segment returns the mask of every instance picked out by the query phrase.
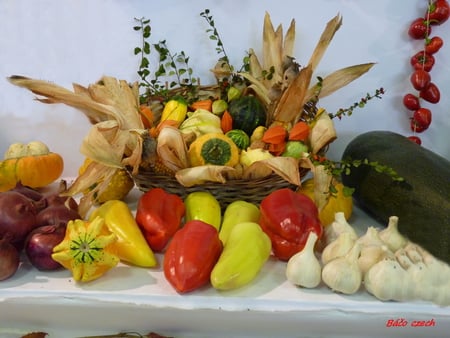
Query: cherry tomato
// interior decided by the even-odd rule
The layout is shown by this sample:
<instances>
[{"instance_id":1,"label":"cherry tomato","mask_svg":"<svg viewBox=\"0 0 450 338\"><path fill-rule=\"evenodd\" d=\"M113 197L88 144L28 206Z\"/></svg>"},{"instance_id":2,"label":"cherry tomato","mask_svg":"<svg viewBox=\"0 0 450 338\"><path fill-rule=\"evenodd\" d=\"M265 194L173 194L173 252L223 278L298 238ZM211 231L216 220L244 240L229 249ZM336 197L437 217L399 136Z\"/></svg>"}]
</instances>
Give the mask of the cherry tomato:
<instances>
[{"instance_id":1,"label":"cherry tomato","mask_svg":"<svg viewBox=\"0 0 450 338\"><path fill-rule=\"evenodd\" d=\"M434 66L435 60L434 56L423 51L420 51L411 57L410 62L410 63L414 69L422 69L428 72L431 71L432 67Z\"/></svg>"},{"instance_id":2,"label":"cherry tomato","mask_svg":"<svg viewBox=\"0 0 450 338\"><path fill-rule=\"evenodd\" d=\"M425 88L421 90L419 94L421 98L429 102L434 104L439 102L440 100L440 91L438 87L432 82L430 82Z\"/></svg>"},{"instance_id":3,"label":"cherry tomato","mask_svg":"<svg viewBox=\"0 0 450 338\"><path fill-rule=\"evenodd\" d=\"M421 126L414 118L411 118L410 123L410 128L413 132L420 133L426 130L428 127Z\"/></svg>"},{"instance_id":4,"label":"cherry tomato","mask_svg":"<svg viewBox=\"0 0 450 338\"><path fill-rule=\"evenodd\" d=\"M443 45L443 39L437 36L434 36L434 37L426 41L425 48L425 53L430 54L430 55L435 53L438 52Z\"/></svg>"},{"instance_id":5,"label":"cherry tomato","mask_svg":"<svg viewBox=\"0 0 450 338\"><path fill-rule=\"evenodd\" d=\"M410 94L406 94L403 98L403 103L406 108L410 110L414 111L420 108L420 103L419 99L416 95L409 93Z\"/></svg>"},{"instance_id":6,"label":"cherry tomato","mask_svg":"<svg viewBox=\"0 0 450 338\"><path fill-rule=\"evenodd\" d=\"M422 143L421 139L417 136L409 136L408 139L413 142L419 145L423 144Z\"/></svg>"},{"instance_id":7,"label":"cherry tomato","mask_svg":"<svg viewBox=\"0 0 450 338\"><path fill-rule=\"evenodd\" d=\"M428 25L426 19L422 18L416 18L410 25L408 32L408 34L411 38L416 39L423 39L430 35L432 30L431 26Z\"/></svg>"},{"instance_id":8,"label":"cherry tomato","mask_svg":"<svg viewBox=\"0 0 450 338\"><path fill-rule=\"evenodd\" d=\"M427 10L426 17L428 16L431 25L439 25L448 20L448 19L450 15L450 8L449 3L445 0L436 0L430 4Z\"/></svg>"},{"instance_id":9,"label":"cherry tomato","mask_svg":"<svg viewBox=\"0 0 450 338\"><path fill-rule=\"evenodd\" d=\"M411 83L415 89L420 91L421 90L427 87L428 85L431 81L431 77L429 73L421 69L416 69L412 74L410 78Z\"/></svg>"},{"instance_id":10,"label":"cherry tomato","mask_svg":"<svg viewBox=\"0 0 450 338\"><path fill-rule=\"evenodd\" d=\"M414 112L413 116L413 120L422 127L427 128L428 128L431 123L432 118L432 114L430 110L426 108L420 108Z\"/></svg>"}]
</instances>

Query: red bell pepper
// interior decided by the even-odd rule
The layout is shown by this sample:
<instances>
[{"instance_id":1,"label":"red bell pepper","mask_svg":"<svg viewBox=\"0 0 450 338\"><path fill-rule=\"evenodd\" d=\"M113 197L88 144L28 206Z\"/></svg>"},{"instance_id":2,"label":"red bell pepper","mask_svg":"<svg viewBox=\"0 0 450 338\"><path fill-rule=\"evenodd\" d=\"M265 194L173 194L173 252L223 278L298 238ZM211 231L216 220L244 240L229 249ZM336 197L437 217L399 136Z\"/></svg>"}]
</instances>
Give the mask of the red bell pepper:
<instances>
[{"instance_id":1,"label":"red bell pepper","mask_svg":"<svg viewBox=\"0 0 450 338\"><path fill-rule=\"evenodd\" d=\"M186 223L173 237L168 246L164 256L163 267L165 277L178 293L183 293L190 292L203 286L209 283L210 279L210 274L219 258L223 248L217 229L213 226L200 220L191 220Z\"/></svg>"},{"instance_id":2,"label":"red bell pepper","mask_svg":"<svg viewBox=\"0 0 450 338\"><path fill-rule=\"evenodd\" d=\"M136 221L144 235L147 242L153 251L158 252L162 251L166 246L169 241L180 227L185 213L185 206L183 200L177 195L169 193L160 188L153 188L146 192L139 198L135 217Z\"/></svg>"},{"instance_id":3,"label":"red bell pepper","mask_svg":"<svg viewBox=\"0 0 450 338\"><path fill-rule=\"evenodd\" d=\"M273 192L263 199L260 205L260 225L264 231L271 238L273 252L276 257L281 260L286 261L295 254L303 249L305 245L310 232L315 232L320 239L323 232L323 228L319 219L318 209L314 202L307 196L287 188L283 188Z\"/></svg>"},{"instance_id":4,"label":"red bell pepper","mask_svg":"<svg viewBox=\"0 0 450 338\"><path fill-rule=\"evenodd\" d=\"M411 57L410 62L411 66L416 70L420 69L426 71L426 72L430 72L433 67L435 63L435 59L434 56L423 51L420 51Z\"/></svg>"}]
</instances>

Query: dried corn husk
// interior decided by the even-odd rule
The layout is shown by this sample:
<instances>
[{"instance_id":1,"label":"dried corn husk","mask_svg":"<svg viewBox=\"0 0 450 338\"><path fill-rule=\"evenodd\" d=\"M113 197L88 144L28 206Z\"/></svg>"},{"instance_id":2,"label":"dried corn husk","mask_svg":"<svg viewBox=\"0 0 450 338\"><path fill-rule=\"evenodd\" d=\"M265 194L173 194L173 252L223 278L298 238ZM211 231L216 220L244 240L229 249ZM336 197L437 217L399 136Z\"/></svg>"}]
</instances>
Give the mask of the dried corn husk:
<instances>
[{"instance_id":1,"label":"dried corn husk","mask_svg":"<svg viewBox=\"0 0 450 338\"><path fill-rule=\"evenodd\" d=\"M95 186L93 190L82 198L81 204L82 214L88 210L93 203L93 194L99 194L106 188L109 181L116 171L130 166L135 174L138 170L142 156L144 127L139 115L139 96L137 82L131 86L125 81L105 76L97 82L86 87L77 84L73 84L73 92L58 85L46 81L36 80L21 76L12 76L7 79L15 85L28 89L39 96L37 100L44 103L51 104L62 103L82 111L93 125L88 134L83 140L80 149L81 153L97 163L78 177L65 193L72 195L83 193L88 187Z\"/></svg>"}]
</instances>

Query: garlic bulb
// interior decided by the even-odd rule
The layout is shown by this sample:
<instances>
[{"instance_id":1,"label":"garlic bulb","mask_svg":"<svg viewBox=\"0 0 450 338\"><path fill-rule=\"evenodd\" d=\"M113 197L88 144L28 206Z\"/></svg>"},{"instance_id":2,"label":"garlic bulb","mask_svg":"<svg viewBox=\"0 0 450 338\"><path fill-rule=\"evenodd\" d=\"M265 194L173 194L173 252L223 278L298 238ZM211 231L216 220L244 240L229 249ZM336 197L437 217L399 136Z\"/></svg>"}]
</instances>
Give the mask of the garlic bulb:
<instances>
[{"instance_id":1,"label":"garlic bulb","mask_svg":"<svg viewBox=\"0 0 450 338\"><path fill-rule=\"evenodd\" d=\"M381 246L385 244L381 239L379 236L379 232L378 231L375 227L371 226L367 228L366 233L357 239L357 243L361 245L362 246Z\"/></svg>"},{"instance_id":2,"label":"garlic bulb","mask_svg":"<svg viewBox=\"0 0 450 338\"><path fill-rule=\"evenodd\" d=\"M343 232L333 241L325 247L322 253L321 260L324 265L336 258L346 255L350 250L354 246L355 240L350 232Z\"/></svg>"},{"instance_id":3,"label":"garlic bulb","mask_svg":"<svg viewBox=\"0 0 450 338\"><path fill-rule=\"evenodd\" d=\"M314 252L314 247L318 238L316 233L310 231L306 244L302 250L291 257L288 261L286 271L286 277L288 281L295 285L307 288L313 288L318 286L321 281L321 265Z\"/></svg>"},{"instance_id":4,"label":"garlic bulb","mask_svg":"<svg viewBox=\"0 0 450 338\"><path fill-rule=\"evenodd\" d=\"M336 212L335 215L335 221L331 224L325 228L324 236L325 244L326 246L338 238L340 234L346 232L350 233L352 238L355 240L359 237L354 229L347 221L343 212Z\"/></svg>"},{"instance_id":5,"label":"garlic bulb","mask_svg":"<svg viewBox=\"0 0 450 338\"><path fill-rule=\"evenodd\" d=\"M327 286L334 291L346 294L352 294L357 292L361 286L362 278L362 274L357 262L357 259L360 253L360 245L355 244L349 252L345 256L339 257L331 261L324 266L322 272L322 279Z\"/></svg>"},{"instance_id":6,"label":"garlic bulb","mask_svg":"<svg viewBox=\"0 0 450 338\"><path fill-rule=\"evenodd\" d=\"M365 246L361 248L361 252L358 260L358 264L363 274L363 275L375 264L381 260L385 258L394 258L394 253L390 251L386 245L371 245L369 246Z\"/></svg>"},{"instance_id":7,"label":"garlic bulb","mask_svg":"<svg viewBox=\"0 0 450 338\"><path fill-rule=\"evenodd\" d=\"M413 283L409 278L407 271L403 268L397 260L393 259L383 259L371 267L364 276L364 285L367 291L379 299L385 301L393 300L398 301L404 301L414 299Z\"/></svg>"},{"instance_id":8,"label":"garlic bulb","mask_svg":"<svg viewBox=\"0 0 450 338\"><path fill-rule=\"evenodd\" d=\"M387 245L390 250L394 252L403 247L407 244L408 240L398 231L398 216L390 216L389 219L388 225L386 228L379 232L379 236L382 241Z\"/></svg>"}]
</instances>

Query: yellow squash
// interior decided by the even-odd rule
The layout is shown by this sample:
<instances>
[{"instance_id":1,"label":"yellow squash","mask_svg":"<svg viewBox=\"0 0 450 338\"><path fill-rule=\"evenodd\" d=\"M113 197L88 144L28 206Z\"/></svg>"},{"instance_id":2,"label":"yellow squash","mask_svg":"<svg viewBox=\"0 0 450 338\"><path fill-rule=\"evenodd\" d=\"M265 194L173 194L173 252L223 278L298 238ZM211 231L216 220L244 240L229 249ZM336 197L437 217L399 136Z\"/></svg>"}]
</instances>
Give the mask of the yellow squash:
<instances>
[{"instance_id":1,"label":"yellow squash","mask_svg":"<svg viewBox=\"0 0 450 338\"><path fill-rule=\"evenodd\" d=\"M352 196L346 196L344 193L344 185L340 182L333 180L333 184L335 191L334 193L328 192L327 197L327 201L323 208L319 212L319 218L323 226L328 226L334 221L335 217L335 213L339 212L343 212L346 219L348 220L352 214L353 206ZM314 202L314 179L312 178L302 182L301 188L298 191L310 197Z\"/></svg>"}]
</instances>

